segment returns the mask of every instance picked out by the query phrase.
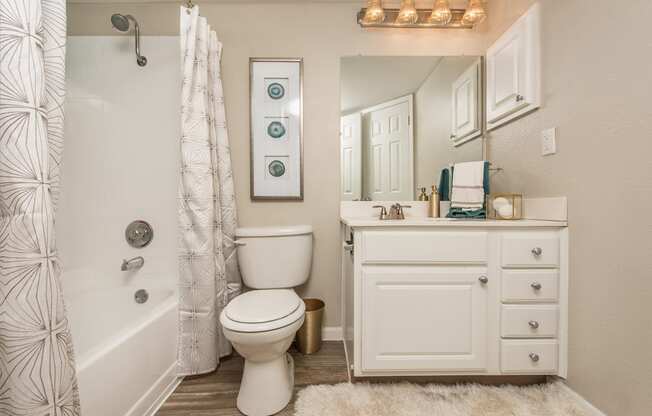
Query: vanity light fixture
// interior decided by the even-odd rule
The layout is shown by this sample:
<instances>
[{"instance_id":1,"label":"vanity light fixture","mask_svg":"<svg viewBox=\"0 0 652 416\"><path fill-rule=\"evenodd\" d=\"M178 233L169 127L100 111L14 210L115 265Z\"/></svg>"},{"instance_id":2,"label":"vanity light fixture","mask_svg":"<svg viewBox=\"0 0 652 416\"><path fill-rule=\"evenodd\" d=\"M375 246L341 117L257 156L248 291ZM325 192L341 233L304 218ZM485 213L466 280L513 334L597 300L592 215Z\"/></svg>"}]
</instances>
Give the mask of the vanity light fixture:
<instances>
[{"instance_id":1,"label":"vanity light fixture","mask_svg":"<svg viewBox=\"0 0 652 416\"><path fill-rule=\"evenodd\" d=\"M382 6L382 0L367 0L367 6L362 21L365 24L378 24L382 23L385 19L385 15L384 10Z\"/></svg>"},{"instance_id":2,"label":"vanity light fixture","mask_svg":"<svg viewBox=\"0 0 652 416\"><path fill-rule=\"evenodd\" d=\"M452 13L449 4L448 0L435 0L429 22L439 25L445 25L449 24L452 19Z\"/></svg>"},{"instance_id":3,"label":"vanity light fixture","mask_svg":"<svg viewBox=\"0 0 652 416\"><path fill-rule=\"evenodd\" d=\"M400 25L413 25L418 21L419 17L417 10L415 6L415 0L401 0L401 4L399 12L395 22Z\"/></svg>"},{"instance_id":4,"label":"vanity light fixture","mask_svg":"<svg viewBox=\"0 0 652 416\"><path fill-rule=\"evenodd\" d=\"M401 0L400 9L392 8L383 9L381 0L367 0L366 7L361 9L357 15L357 23L364 28L376 27L405 28L471 29L486 18L485 0L468 0L468 7L464 9L451 9L449 0L433 0L433 9L416 9L415 0Z\"/></svg>"},{"instance_id":5,"label":"vanity light fixture","mask_svg":"<svg viewBox=\"0 0 652 416\"><path fill-rule=\"evenodd\" d=\"M486 18L486 14L483 3L483 0L469 0L469 4L463 16L462 21L468 24L473 25L477 24L481 22Z\"/></svg>"}]
</instances>

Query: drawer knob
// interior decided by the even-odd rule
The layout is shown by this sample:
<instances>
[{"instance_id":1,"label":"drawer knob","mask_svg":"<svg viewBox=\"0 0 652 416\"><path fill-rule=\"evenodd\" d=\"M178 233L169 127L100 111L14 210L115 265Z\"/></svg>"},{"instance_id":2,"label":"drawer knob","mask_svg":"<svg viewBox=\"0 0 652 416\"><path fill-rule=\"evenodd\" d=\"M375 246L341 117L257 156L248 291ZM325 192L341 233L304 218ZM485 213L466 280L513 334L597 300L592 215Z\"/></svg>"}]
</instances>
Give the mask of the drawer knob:
<instances>
[{"instance_id":1,"label":"drawer knob","mask_svg":"<svg viewBox=\"0 0 652 416\"><path fill-rule=\"evenodd\" d=\"M535 291L541 290L542 286L539 282L534 282L530 285Z\"/></svg>"},{"instance_id":2,"label":"drawer knob","mask_svg":"<svg viewBox=\"0 0 652 416\"><path fill-rule=\"evenodd\" d=\"M539 322L537 321L531 320L533 321L529 321L528 324L532 329L538 329L539 327Z\"/></svg>"},{"instance_id":3,"label":"drawer knob","mask_svg":"<svg viewBox=\"0 0 652 416\"><path fill-rule=\"evenodd\" d=\"M524 97L521 95L516 95L516 97L515 98L517 102L520 102L524 100Z\"/></svg>"},{"instance_id":4,"label":"drawer knob","mask_svg":"<svg viewBox=\"0 0 652 416\"><path fill-rule=\"evenodd\" d=\"M483 275L478 278L478 280L483 284L487 284L489 280L487 276L485 275Z\"/></svg>"},{"instance_id":5,"label":"drawer knob","mask_svg":"<svg viewBox=\"0 0 652 416\"><path fill-rule=\"evenodd\" d=\"M535 353L530 353L529 356L530 360L534 362L538 362L540 359L539 355Z\"/></svg>"},{"instance_id":6,"label":"drawer knob","mask_svg":"<svg viewBox=\"0 0 652 416\"><path fill-rule=\"evenodd\" d=\"M536 247L531 250L531 251L533 255L537 257L541 255L543 251L542 248L538 247Z\"/></svg>"}]
</instances>

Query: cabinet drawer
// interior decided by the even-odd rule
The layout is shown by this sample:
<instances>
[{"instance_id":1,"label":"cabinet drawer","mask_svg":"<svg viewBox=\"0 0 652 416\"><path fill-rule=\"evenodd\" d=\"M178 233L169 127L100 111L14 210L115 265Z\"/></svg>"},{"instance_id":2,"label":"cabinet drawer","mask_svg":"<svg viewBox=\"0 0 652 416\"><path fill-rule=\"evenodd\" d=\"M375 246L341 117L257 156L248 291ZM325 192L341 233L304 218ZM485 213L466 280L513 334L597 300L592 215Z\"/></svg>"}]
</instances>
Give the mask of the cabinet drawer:
<instances>
[{"instance_id":1,"label":"cabinet drawer","mask_svg":"<svg viewBox=\"0 0 652 416\"><path fill-rule=\"evenodd\" d=\"M501 372L506 373L553 374L557 372L558 352L558 342L555 340L501 340Z\"/></svg>"},{"instance_id":2,"label":"cabinet drawer","mask_svg":"<svg viewBox=\"0 0 652 416\"><path fill-rule=\"evenodd\" d=\"M522 232L517 233L504 233L502 240L502 267L545 267L551 268L559 266L559 238L557 233L553 232Z\"/></svg>"},{"instance_id":3,"label":"cabinet drawer","mask_svg":"<svg viewBox=\"0 0 652 416\"><path fill-rule=\"evenodd\" d=\"M396 263L417 263L426 264L430 263L451 264L485 264L487 260L487 233L471 231L467 232L413 231L364 231L362 238L362 262L367 263L385 264Z\"/></svg>"},{"instance_id":4,"label":"cabinet drawer","mask_svg":"<svg viewBox=\"0 0 652 416\"><path fill-rule=\"evenodd\" d=\"M501 317L501 336L507 338L553 338L557 336L558 318L558 305L503 305Z\"/></svg>"},{"instance_id":5,"label":"cabinet drawer","mask_svg":"<svg viewBox=\"0 0 652 416\"><path fill-rule=\"evenodd\" d=\"M558 301L558 292L559 272L556 270L502 270L502 302L547 302L552 303Z\"/></svg>"}]
</instances>

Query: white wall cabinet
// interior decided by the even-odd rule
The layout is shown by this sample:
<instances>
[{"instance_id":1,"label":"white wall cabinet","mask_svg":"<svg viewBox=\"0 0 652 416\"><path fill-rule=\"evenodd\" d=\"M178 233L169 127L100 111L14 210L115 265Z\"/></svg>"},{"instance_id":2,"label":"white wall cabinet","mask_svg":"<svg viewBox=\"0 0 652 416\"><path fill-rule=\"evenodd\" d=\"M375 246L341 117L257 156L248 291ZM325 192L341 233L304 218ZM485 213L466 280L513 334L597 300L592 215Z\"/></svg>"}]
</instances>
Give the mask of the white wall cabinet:
<instances>
[{"instance_id":1,"label":"white wall cabinet","mask_svg":"<svg viewBox=\"0 0 652 416\"><path fill-rule=\"evenodd\" d=\"M451 375L552 374L566 377L567 367L568 275L567 228L549 223L518 227L518 222L494 222L489 225L471 221L451 222L433 226L383 225L389 221L376 221L377 225L345 226L343 234L348 250L343 252L343 321L347 357L354 376L423 375Z\"/></svg>"},{"instance_id":2,"label":"white wall cabinet","mask_svg":"<svg viewBox=\"0 0 652 416\"><path fill-rule=\"evenodd\" d=\"M458 146L481 135L482 134L481 127L482 102L480 94L482 90L481 85L481 77L482 71L480 59L462 73L458 79L453 82L452 87L452 116L451 139L454 145Z\"/></svg>"},{"instance_id":3,"label":"white wall cabinet","mask_svg":"<svg viewBox=\"0 0 652 416\"><path fill-rule=\"evenodd\" d=\"M540 68L540 56L541 50L540 37L540 7L538 3L533 6L506 31L488 50L486 56L487 78L486 111L487 129L491 130L540 107L541 103Z\"/></svg>"}]
</instances>

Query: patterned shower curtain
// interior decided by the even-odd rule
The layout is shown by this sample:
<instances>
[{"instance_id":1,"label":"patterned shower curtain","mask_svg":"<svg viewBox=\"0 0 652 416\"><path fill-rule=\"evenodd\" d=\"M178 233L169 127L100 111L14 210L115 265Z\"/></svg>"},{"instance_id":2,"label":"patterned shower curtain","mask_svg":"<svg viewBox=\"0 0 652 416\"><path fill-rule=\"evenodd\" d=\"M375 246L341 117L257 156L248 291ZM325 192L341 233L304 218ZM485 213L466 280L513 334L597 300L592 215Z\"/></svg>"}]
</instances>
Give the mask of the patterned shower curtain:
<instances>
[{"instance_id":1,"label":"patterned shower curtain","mask_svg":"<svg viewBox=\"0 0 652 416\"><path fill-rule=\"evenodd\" d=\"M54 214L58 198L59 168L63 146L63 123L64 117L66 18L65 0L0 0L0 314L0 414L15 416L60 416L79 415L80 411L71 337L66 315L60 280L61 268L54 238Z\"/></svg>"},{"instance_id":2,"label":"patterned shower curtain","mask_svg":"<svg viewBox=\"0 0 652 416\"><path fill-rule=\"evenodd\" d=\"M237 263L234 236L237 223L235 198L220 69L222 46L204 18L199 16L198 5L189 10L182 5L180 13L182 74L181 171L179 206L180 239L179 256L180 278L179 329L179 375L199 374L215 370L221 357L231 353L231 346L223 335L219 320L219 313L233 297L240 293L241 281Z\"/></svg>"}]
</instances>

